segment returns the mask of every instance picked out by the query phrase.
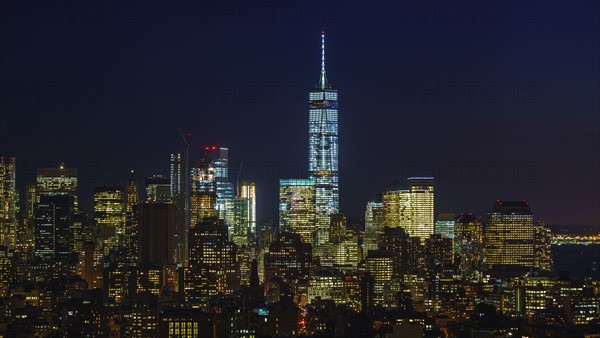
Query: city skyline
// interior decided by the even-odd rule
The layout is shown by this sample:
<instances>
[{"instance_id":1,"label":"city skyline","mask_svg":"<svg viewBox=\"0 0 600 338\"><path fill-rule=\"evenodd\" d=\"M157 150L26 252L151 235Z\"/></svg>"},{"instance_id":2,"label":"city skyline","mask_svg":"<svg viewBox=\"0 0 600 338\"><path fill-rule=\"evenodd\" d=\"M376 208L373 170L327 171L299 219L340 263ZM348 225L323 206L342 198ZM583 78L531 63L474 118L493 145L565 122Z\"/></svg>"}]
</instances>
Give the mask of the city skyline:
<instances>
[{"instance_id":1,"label":"city skyline","mask_svg":"<svg viewBox=\"0 0 600 338\"><path fill-rule=\"evenodd\" d=\"M298 101L287 102L289 106L298 109L305 101L310 100L309 108L321 107L315 100L320 93L331 92L325 99L335 112L331 125L318 125L309 118L308 165L296 155L292 160L283 161L275 157L263 162L256 161L232 147L233 160L228 169L228 179L234 183L241 178L257 182L257 190L263 202L258 204L259 221L277 220L276 195L278 180L309 176L317 180L317 197L321 210L326 214L340 209L353 219L362 219L361 204L365 205L373 195L348 198L361 185L347 184L340 190L338 186L338 159L337 92L328 81L325 70L325 30L321 30L321 66L318 84L307 92L302 91ZM543 210L548 200L553 201L557 198L540 197L540 188L550 181L543 177L544 169L539 162L524 160L497 161L491 160L440 161L433 157L420 161L412 160L424 157L419 155L405 159L395 165L397 176L377 177L370 178L385 184L377 188L382 188L395 180L416 176L432 176L441 189L436 201L439 207L436 212L452 212L457 213L468 211L483 215L491 209L491 203L483 204L483 199L476 198L480 203L448 203L475 185L489 187L484 195L493 196L490 200L505 199L527 199ZM82 189L82 207L90 213L93 205L91 196L95 185L105 186L125 184L131 170L150 174L146 177L156 175L170 176L168 160L169 154L151 153L152 162L158 163L158 158L162 159L159 171L149 172L143 163L126 162L107 165L99 161L81 162L76 159L61 160L60 164L73 164L80 169L80 185ZM165 142L175 148L188 149L190 161L201 159L206 144L216 144L203 135L208 128L192 128L185 128L183 143L179 138L183 130L165 130L160 134ZM542 218L550 224L561 225L600 225L600 211L595 212L588 208L582 213L572 212L569 218L562 215L557 216L551 211L541 212ZM35 179L32 174L40 163L30 158L17 157L17 187L23 191L28 180ZM349 168L361 162L351 155L347 160L355 160L342 167L342 182ZM319 140L322 128L331 129L334 140ZM583 203L579 202L577 206L594 205L594 189L584 190L592 199ZM223 188L219 182L219 196L226 188L228 197L232 197L233 187ZM381 148L390 153L397 149L393 142ZM350 143L356 131L346 129L346 138ZM223 143L217 146L227 152L228 140L220 137ZM340 202L339 191L343 192L342 197L348 207L339 209ZM328 147L332 146L328 153L316 149L323 146ZM382 162L380 167L371 169L385 170L387 159ZM318 182L331 176L332 182ZM43 167L53 167L53 163L44 163ZM278 127L290 131L289 127L283 125ZM592 182L597 179L600 188L600 178L592 177ZM398 142L403 143L410 141L400 138ZM138 175L135 179L142 180L146 178ZM506 184L515 189L505 190ZM331 162L325 166L324 158ZM597 163L597 157L589 159ZM341 32L336 32L334 36L339 37ZM265 133L262 129L254 133ZM321 179L314 175L325 175ZM240 95L233 90L230 94ZM334 175L326 174L327 169ZM335 56L335 48L330 48ZM24 170L18 163L25 165ZM434 90L428 93L436 95Z\"/></svg>"},{"instance_id":2,"label":"city skyline","mask_svg":"<svg viewBox=\"0 0 600 338\"><path fill-rule=\"evenodd\" d=\"M377 1L373 2L248 2L244 1L52 3L28 0L0 6L6 49L0 61L0 293L0 337L235 337L239 338L314 337L382 338L596 337L600 331L600 67L600 2Z\"/></svg>"}]
</instances>

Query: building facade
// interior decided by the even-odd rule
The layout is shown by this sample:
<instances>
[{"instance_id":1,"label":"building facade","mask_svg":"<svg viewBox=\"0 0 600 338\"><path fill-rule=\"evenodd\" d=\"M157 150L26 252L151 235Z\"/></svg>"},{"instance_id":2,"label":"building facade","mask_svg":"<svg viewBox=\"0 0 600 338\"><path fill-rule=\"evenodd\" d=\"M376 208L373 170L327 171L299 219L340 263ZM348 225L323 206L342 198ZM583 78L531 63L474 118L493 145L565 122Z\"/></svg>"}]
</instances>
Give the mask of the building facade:
<instances>
[{"instance_id":1,"label":"building facade","mask_svg":"<svg viewBox=\"0 0 600 338\"><path fill-rule=\"evenodd\" d=\"M317 241L321 244L327 242L327 232L329 224L328 216L339 210L339 189L338 166L339 162L338 137L338 92L328 83L325 68L325 34L323 31L321 35L322 43L321 73L318 85L309 91L309 175L315 182L316 197L315 201L318 224Z\"/></svg>"}]
</instances>

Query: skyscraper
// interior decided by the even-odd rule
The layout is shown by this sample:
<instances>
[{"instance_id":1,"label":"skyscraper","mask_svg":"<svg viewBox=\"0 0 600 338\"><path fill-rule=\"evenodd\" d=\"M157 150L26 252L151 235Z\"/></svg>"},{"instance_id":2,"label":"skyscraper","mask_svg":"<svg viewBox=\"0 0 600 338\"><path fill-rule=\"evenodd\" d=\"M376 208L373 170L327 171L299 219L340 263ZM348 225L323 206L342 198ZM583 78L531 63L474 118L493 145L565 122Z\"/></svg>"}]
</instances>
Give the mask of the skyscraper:
<instances>
[{"instance_id":1,"label":"skyscraper","mask_svg":"<svg viewBox=\"0 0 600 338\"><path fill-rule=\"evenodd\" d=\"M320 245L328 240L327 232L329 224L328 216L339 210L338 150L338 93L327 81L325 66L325 32L321 31L321 72L319 82L309 93L309 174L311 179L315 180L316 197L315 201L316 207L318 235L317 241Z\"/></svg>"},{"instance_id":2,"label":"skyscraper","mask_svg":"<svg viewBox=\"0 0 600 338\"><path fill-rule=\"evenodd\" d=\"M153 175L153 176L146 178L146 184L145 188L146 192L146 201L149 202L166 203L171 201L171 187L169 179L161 175Z\"/></svg>"},{"instance_id":3,"label":"skyscraper","mask_svg":"<svg viewBox=\"0 0 600 338\"><path fill-rule=\"evenodd\" d=\"M434 231L434 192L433 177L408 177L408 188L396 180L387 186L382 196L383 208L383 216L385 220L385 225L391 227L402 227L412 237L419 237L422 245Z\"/></svg>"},{"instance_id":4,"label":"skyscraper","mask_svg":"<svg viewBox=\"0 0 600 338\"><path fill-rule=\"evenodd\" d=\"M215 170L216 192L216 208L220 219L225 219L226 215L231 210L227 210L227 206L231 204L226 202L234 197L234 186L229 180L229 167L228 148L219 147L213 161ZM214 151L216 147L212 147Z\"/></svg>"},{"instance_id":5,"label":"skyscraper","mask_svg":"<svg viewBox=\"0 0 600 338\"><path fill-rule=\"evenodd\" d=\"M464 212L457 216L455 226L455 255L457 260L456 264L458 268L459 273L465 278L476 276L480 269L483 256L483 227L480 218L474 215L470 212Z\"/></svg>"},{"instance_id":6,"label":"skyscraper","mask_svg":"<svg viewBox=\"0 0 600 338\"><path fill-rule=\"evenodd\" d=\"M137 259L138 249L137 245L138 225L137 206L139 202L139 194L138 185L134 175L134 171L131 169L131 174L127 184L126 207L126 227L125 231L126 235L126 244L128 248L130 261L134 263Z\"/></svg>"},{"instance_id":7,"label":"skyscraper","mask_svg":"<svg viewBox=\"0 0 600 338\"><path fill-rule=\"evenodd\" d=\"M73 214L71 206L73 197L67 194L62 195L46 194L39 196L40 201L36 206L35 252L35 256L43 263L53 266L55 262L64 263L68 261L73 245L73 235L71 228Z\"/></svg>"},{"instance_id":8,"label":"skyscraper","mask_svg":"<svg viewBox=\"0 0 600 338\"><path fill-rule=\"evenodd\" d=\"M315 180L311 179L281 179L280 184L279 221L281 230L289 231L298 234L303 243L313 244L315 230Z\"/></svg>"},{"instance_id":9,"label":"skyscraper","mask_svg":"<svg viewBox=\"0 0 600 338\"><path fill-rule=\"evenodd\" d=\"M411 228L408 233L412 236L420 237L422 243L432 234L434 233L434 186L433 177L409 177L408 182L411 194L411 201L413 215Z\"/></svg>"},{"instance_id":10,"label":"skyscraper","mask_svg":"<svg viewBox=\"0 0 600 338\"><path fill-rule=\"evenodd\" d=\"M15 157L0 157L0 245L3 245L10 249L14 249L16 245L17 226L16 209L15 167Z\"/></svg>"},{"instance_id":11,"label":"skyscraper","mask_svg":"<svg viewBox=\"0 0 600 338\"><path fill-rule=\"evenodd\" d=\"M77 173L77 169L73 168L67 168L62 164L57 168L37 168L36 202L39 202L39 197L44 194L65 195L71 195L73 198L73 208L76 212L78 204L77 191L78 184Z\"/></svg>"},{"instance_id":12,"label":"skyscraper","mask_svg":"<svg viewBox=\"0 0 600 338\"><path fill-rule=\"evenodd\" d=\"M173 203L175 207L175 230L177 258L178 262L187 265L187 249L189 225L190 218L189 207L190 199L189 195L190 191L189 181L190 179L188 153L187 149L177 149L171 156L170 164L171 176L171 195Z\"/></svg>"},{"instance_id":13,"label":"skyscraper","mask_svg":"<svg viewBox=\"0 0 600 338\"><path fill-rule=\"evenodd\" d=\"M138 205L138 262L146 264L165 266L164 265L177 263L176 259L177 249L175 241L174 210L174 206L170 203L142 203Z\"/></svg>"},{"instance_id":14,"label":"skyscraper","mask_svg":"<svg viewBox=\"0 0 600 338\"><path fill-rule=\"evenodd\" d=\"M535 231L533 221L533 214L527 201L497 201L494 206L493 210L489 214L488 222L485 229L485 238L484 257L486 266L501 265L516 265L528 267L533 267L534 263Z\"/></svg>"},{"instance_id":15,"label":"skyscraper","mask_svg":"<svg viewBox=\"0 0 600 338\"><path fill-rule=\"evenodd\" d=\"M22 245L21 252L25 251L27 252L26 256L33 256L34 244L35 214L36 198L36 185L31 183L26 185L25 192L23 199L23 206L21 210L21 223L22 221L21 230L23 232L25 232L25 237L20 239L24 240L21 244L17 244L17 246Z\"/></svg>"},{"instance_id":16,"label":"skyscraper","mask_svg":"<svg viewBox=\"0 0 600 338\"><path fill-rule=\"evenodd\" d=\"M439 234L446 238L454 239L455 227L455 215L452 213L439 213L435 225L435 234Z\"/></svg>"},{"instance_id":17,"label":"skyscraper","mask_svg":"<svg viewBox=\"0 0 600 338\"><path fill-rule=\"evenodd\" d=\"M550 228L545 226L544 222L538 222L535 226L535 258L534 267L538 268L541 270L551 271L553 268L552 239L552 233Z\"/></svg>"},{"instance_id":18,"label":"skyscraper","mask_svg":"<svg viewBox=\"0 0 600 338\"><path fill-rule=\"evenodd\" d=\"M228 240L228 229L224 222L216 217L203 217L195 226L190 229L189 236L189 266L184 269L184 292L186 300L195 305L207 306L209 297L219 293L230 294L239 287L239 265L236 259L237 246Z\"/></svg>"},{"instance_id":19,"label":"skyscraper","mask_svg":"<svg viewBox=\"0 0 600 338\"><path fill-rule=\"evenodd\" d=\"M204 218L217 216L216 205L216 186L215 167L213 161L207 154L202 160L196 162L196 164L192 167L191 172L190 205L190 228L192 228Z\"/></svg>"},{"instance_id":20,"label":"skyscraper","mask_svg":"<svg viewBox=\"0 0 600 338\"><path fill-rule=\"evenodd\" d=\"M225 221L228 227L229 240L234 242L237 245L241 247L248 245L249 215L249 203L248 199L241 197L233 197L235 198L228 199L225 205L228 210Z\"/></svg>"},{"instance_id":21,"label":"skyscraper","mask_svg":"<svg viewBox=\"0 0 600 338\"><path fill-rule=\"evenodd\" d=\"M105 255L111 249L116 246L124 243L126 232L126 216L125 195L122 187L99 187L94 189L94 219L97 226L102 230Z\"/></svg>"},{"instance_id":22,"label":"skyscraper","mask_svg":"<svg viewBox=\"0 0 600 338\"><path fill-rule=\"evenodd\" d=\"M243 180L240 184L240 194L239 192L240 197L247 199L249 204L248 209L249 233L252 235L256 235L256 186L254 181L249 181Z\"/></svg>"},{"instance_id":23,"label":"skyscraper","mask_svg":"<svg viewBox=\"0 0 600 338\"><path fill-rule=\"evenodd\" d=\"M385 209L381 194L378 194L371 199L367 204L365 214L365 235L362 247L364 257L369 250L374 250L378 248L378 238L383 233L383 229L385 225Z\"/></svg>"},{"instance_id":24,"label":"skyscraper","mask_svg":"<svg viewBox=\"0 0 600 338\"><path fill-rule=\"evenodd\" d=\"M413 216L412 200L410 191L397 180L389 184L386 188L382 196L382 200L384 207L384 211L385 225L391 227L401 227L411 236L415 236L412 226Z\"/></svg>"}]
</instances>

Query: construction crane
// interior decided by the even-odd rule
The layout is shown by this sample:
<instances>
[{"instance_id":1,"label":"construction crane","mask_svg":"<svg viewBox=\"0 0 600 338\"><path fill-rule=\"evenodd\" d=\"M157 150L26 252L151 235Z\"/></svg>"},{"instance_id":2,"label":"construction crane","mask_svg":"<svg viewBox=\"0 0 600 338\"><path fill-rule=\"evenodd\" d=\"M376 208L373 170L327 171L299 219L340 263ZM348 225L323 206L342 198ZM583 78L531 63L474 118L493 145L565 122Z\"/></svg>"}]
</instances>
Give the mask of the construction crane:
<instances>
[{"instance_id":1,"label":"construction crane","mask_svg":"<svg viewBox=\"0 0 600 338\"><path fill-rule=\"evenodd\" d=\"M189 149L190 145L187 139L186 135L180 127L179 130L179 131L183 140L183 142L186 148L186 150ZM188 136L190 136L192 134L188 132L187 135Z\"/></svg>"}]
</instances>

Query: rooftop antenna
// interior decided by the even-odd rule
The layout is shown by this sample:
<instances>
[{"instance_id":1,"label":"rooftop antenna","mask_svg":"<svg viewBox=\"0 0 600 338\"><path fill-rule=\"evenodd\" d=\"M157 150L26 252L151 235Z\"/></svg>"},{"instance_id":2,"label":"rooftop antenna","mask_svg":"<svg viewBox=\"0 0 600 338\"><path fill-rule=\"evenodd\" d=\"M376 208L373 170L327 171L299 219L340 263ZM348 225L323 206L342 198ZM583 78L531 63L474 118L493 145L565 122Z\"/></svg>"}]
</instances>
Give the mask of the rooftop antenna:
<instances>
[{"instance_id":1,"label":"rooftop antenna","mask_svg":"<svg viewBox=\"0 0 600 338\"><path fill-rule=\"evenodd\" d=\"M323 29L321 32L321 50L322 48L321 55L321 72L319 84L320 89L324 89L327 87L327 83L325 67L325 32Z\"/></svg>"}]
</instances>

